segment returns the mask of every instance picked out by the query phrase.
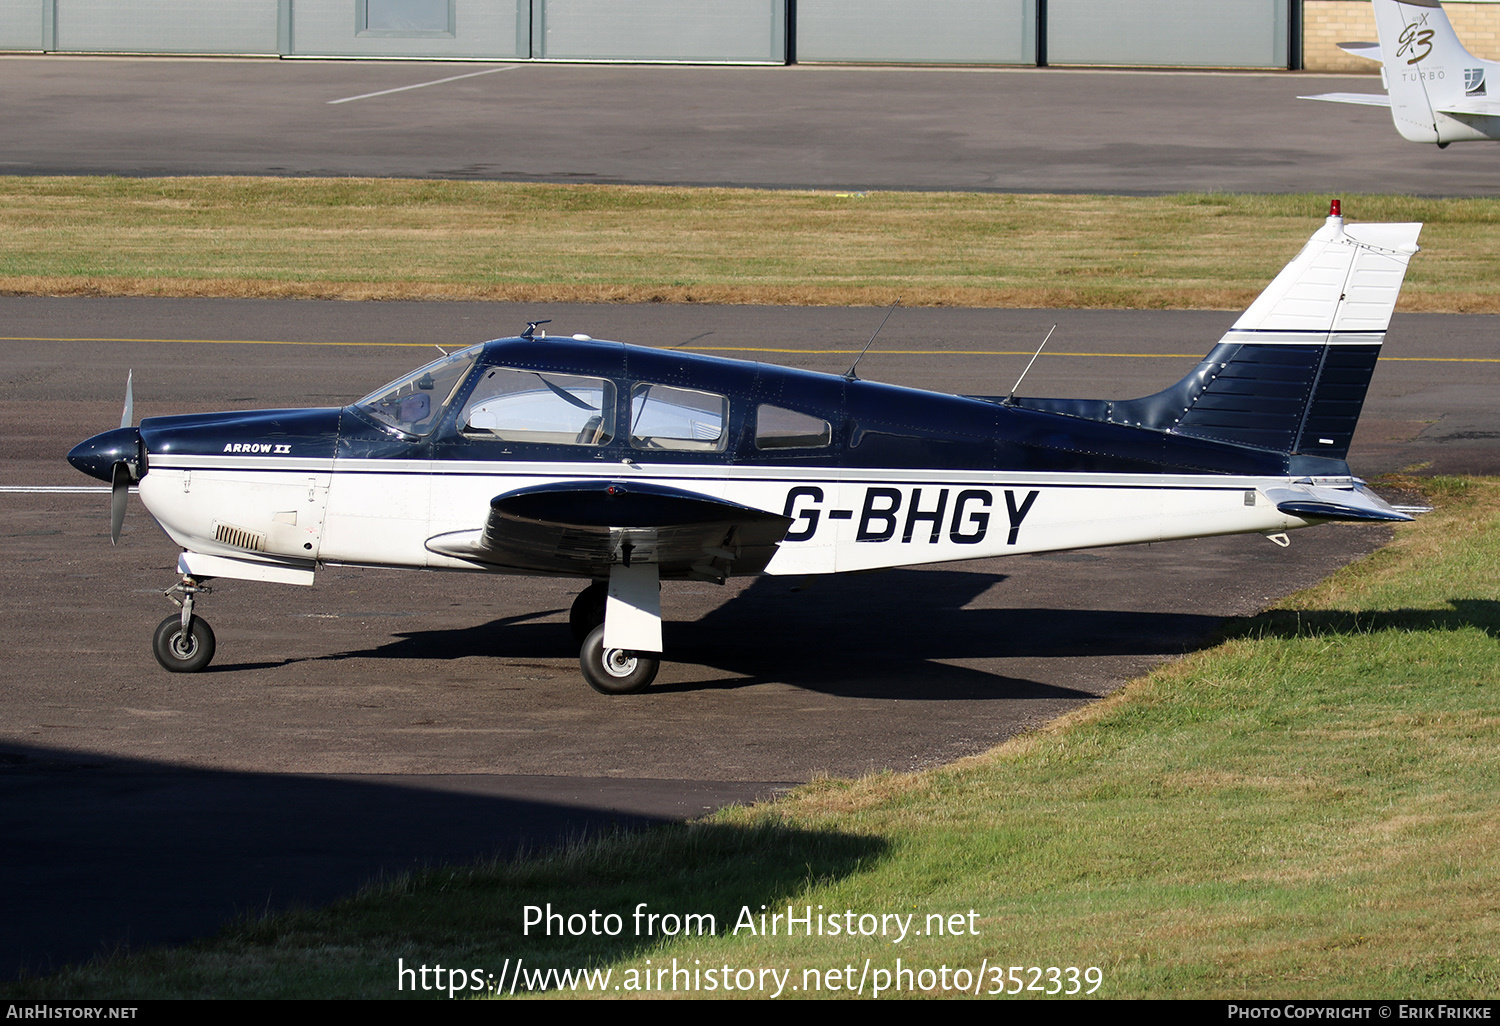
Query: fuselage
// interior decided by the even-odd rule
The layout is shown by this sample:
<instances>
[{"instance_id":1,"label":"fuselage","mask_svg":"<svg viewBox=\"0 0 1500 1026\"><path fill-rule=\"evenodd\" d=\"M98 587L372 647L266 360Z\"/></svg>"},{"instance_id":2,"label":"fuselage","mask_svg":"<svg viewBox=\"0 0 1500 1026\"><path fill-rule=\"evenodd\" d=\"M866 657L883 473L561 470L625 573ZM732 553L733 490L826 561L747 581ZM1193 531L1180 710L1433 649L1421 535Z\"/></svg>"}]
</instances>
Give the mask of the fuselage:
<instances>
[{"instance_id":1,"label":"fuselage","mask_svg":"<svg viewBox=\"0 0 1500 1026\"><path fill-rule=\"evenodd\" d=\"M495 496L559 481L615 481L660 485L789 517L792 523L765 573L809 574L1244 532L1278 532L1310 523L1279 511L1264 491L1304 476L1286 454L982 398L941 394L779 367L588 340L521 337L472 346L348 407L148 418L138 429L147 456L138 494L166 531L186 552L309 570L322 563L505 572L432 550L429 540L482 527ZM1342 461L1322 460L1319 484L1350 481Z\"/></svg>"}]
</instances>

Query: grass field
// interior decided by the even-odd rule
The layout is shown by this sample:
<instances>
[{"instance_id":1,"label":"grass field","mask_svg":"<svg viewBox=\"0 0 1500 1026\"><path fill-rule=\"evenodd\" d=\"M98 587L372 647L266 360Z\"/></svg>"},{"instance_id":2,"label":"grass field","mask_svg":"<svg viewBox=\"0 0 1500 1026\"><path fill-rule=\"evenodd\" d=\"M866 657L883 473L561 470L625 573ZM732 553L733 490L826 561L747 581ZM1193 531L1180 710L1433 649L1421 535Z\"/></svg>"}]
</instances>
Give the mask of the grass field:
<instances>
[{"instance_id":1,"label":"grass field","mask_svg":"<svg viewBox=\"0 0 1500 1026\"><path fill-rule=\"evenodd\" d=\"M608 970L611 995L670 988L672 978L648 975L675 966L742 985L750 978L801 996L899 982L897 959L912 973L906 991L933 994L1033 985L1065 990L1098 982L1097 997L1493 998L1500 989L1500 821L1495 812L1500 763L1500 483L1438 479L1421 483L1437 510L1397 532L1395 543L1272 611L1230 625L1222 644L1164 667L1078 714L957 765L919 773L814 783L773 804L727 810L704 822L600 841L518 864L446 869L399 881L334 907L242 923L210 943L129 958L0 989L5 997L397 996L397 965L480 972L442 980L463 987L524 967ZM762 936L758 924L762 904L770 911L909 915L916 930L943 921L943 936ZM622 916L619 937L549 937L522 930L525 905ZM644 901L648 913L714 915L715 936L635 936L633 912ZM441 996L414 973L404 994ZM758 929L733 931L747 911Z\"/></svg>"},{"instance_id":2,"label":"grass field","mask_svg":"<svg viewBox=\"0 0 1500 1026\"><path fill-rule=\"evenodd\" d=\"M1196 195L1142 198L951 193L840 193L367 179L174 178L161 179L0 177L0 294L238 296L364 299L487 299L521 301L695 302L842 305L947 305L999 307L1244 308L1326 216L1329 197ZM1500 199L1426 200L1387 196L1344 197L1349 221L1422 220L1424 253L1412 263L1400 309L1437 312L1500 312L1500 252L1492 243Z\"/></svg>"}]
</instances>

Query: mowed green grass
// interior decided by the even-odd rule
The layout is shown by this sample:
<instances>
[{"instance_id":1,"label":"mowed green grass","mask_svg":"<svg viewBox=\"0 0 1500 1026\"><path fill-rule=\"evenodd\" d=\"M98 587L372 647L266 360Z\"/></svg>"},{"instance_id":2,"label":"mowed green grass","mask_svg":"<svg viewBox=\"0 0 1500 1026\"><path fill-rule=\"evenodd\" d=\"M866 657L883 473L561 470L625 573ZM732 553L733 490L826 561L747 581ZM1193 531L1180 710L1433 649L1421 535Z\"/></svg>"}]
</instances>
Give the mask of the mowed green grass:
<instances>
[{"instance_id":1,"label":"mowed green grass","mask_svg":"<svg viewBox=\"0 0 1500 1026\"><path fill-rule=\"evenodd\" d=\"M910 305L1236 309L1246 306L1327 215L1329 197L1198 195L1139 197L924 193L850 193L370 179L0 177L0 292L11 294L312 297L362 299L465 298L525 301L693 302ZM1426 200L1389 196L1344 196L1349 221L1424 220L1423 253L1411 266L1401 309L1452 312L1500 312L1500 250L1492 244L1500 199Z\"/></svg>"},{"instance_id":2,"label":"mowed green grass","mask_svg":"<svg viewBox=\"0 0 1500 1026\"><path fill-rule=\"evenodd\" d=\"M462 970L461 989L516 967L608 970L611 995L672 986L660 969L752 971L757 981L782 973L786 995L837 994L884 979L931 995L1028 987L1073 989L1069 968L1099 970L1098 997L1492 998L1500 989L1500 700L1500 482L1438 479L1421 483L1437 510L1397 532L1392 545L1272 611L1231 625L1222 644L1166 666L1084 711L969 760L929 772L814 783L773 804L727 810L703 822L598 841L516 864L437 870L392 883L334 907L239 924L211 943L126 958L4 988L5 997L397 996L397 965ZM920 930L936 915L958 932L919 937L767 935L733 928L745 908L756 916L767 911L913 915ZM621 936L550 937L523 931L524 906L547 906L562 914L620 914ZM714 915L715 936L636 936L632 912L644 902L647 913Z\"/></svg>"}]
</instances>

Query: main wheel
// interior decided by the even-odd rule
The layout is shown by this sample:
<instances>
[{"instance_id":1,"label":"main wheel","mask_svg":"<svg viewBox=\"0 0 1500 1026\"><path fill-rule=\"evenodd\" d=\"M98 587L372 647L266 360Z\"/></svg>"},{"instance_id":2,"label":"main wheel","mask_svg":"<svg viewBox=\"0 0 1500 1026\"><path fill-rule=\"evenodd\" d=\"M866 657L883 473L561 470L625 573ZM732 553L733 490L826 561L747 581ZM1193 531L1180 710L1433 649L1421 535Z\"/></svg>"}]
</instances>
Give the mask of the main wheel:
<instances>
[{"instance_id":1,"label":"main wheel","mask_svg":"<svg viewBox=\"0 0 1500 1026\"><path fill-rule=\"evenodd\" d=\"M171 672L199 672L207 667L215 654L216 641L211 627L199 617L191 617L187 631L183 632L180 615L174 615L163 620L156 630L153 639L153 653L161 666Z\"/></svg>"},{"instance_id":2,"label":"main wheel","mask_svg":"<svg viewBox=\"0 0 1500 1026\"><path fill-rule=\"evenodd\" d=\"M603 644L605 628L601 625L590 632L582 647L580 655L580 663L584 677L595 690L608 695L632 694L643 690L654 680L659 668L659 660L655 656L623 649L606 649Z\"/></svg>"},{"instance_id":3,"label":"main wheel","mask_svg":"<svg viewBox=\"0 0 1500 1026\"><path fill-rule=\"evenodd\" d=\"M603 624L608 592L607 582L597 581L591 584L578 595L571 608L569 618L570 627L577 642L582 644L593 630Z\"/></svg>"}]
</instances>

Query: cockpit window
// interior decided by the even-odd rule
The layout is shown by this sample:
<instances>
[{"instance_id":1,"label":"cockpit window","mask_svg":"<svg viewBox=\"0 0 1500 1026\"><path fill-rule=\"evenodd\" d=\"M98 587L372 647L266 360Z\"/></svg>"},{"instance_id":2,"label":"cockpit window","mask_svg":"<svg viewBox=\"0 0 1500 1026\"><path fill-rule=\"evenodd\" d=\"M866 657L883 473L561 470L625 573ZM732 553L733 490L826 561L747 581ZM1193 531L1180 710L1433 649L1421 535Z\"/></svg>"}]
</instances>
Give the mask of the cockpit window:
<instances>
[{"instance_id":1,"label":"cockpit window","mask_svg":"<svg viewBox=\"0 0 1500 1026\"><path fill-rule=\"evenodd\" d=\"M723 395L659 384L640 382L632 387L630 443L634 448L710 452L723 451L727 441L728 399Z\"/></svg>"},{"instance_id":2,"label":"cockpit window","mask_svg":"<svg viewBox=\"0 0 1500 1026\"><path fill-rule=\"evenodd\" d=\"M436 426L482 349L482 344L453 353L427 365L410 375L385 386L356 403L356 407L379 422L411 435L427 435Z\"/></svg>"},{"instance_id":3,"label":"cockpit window","mask_svg":"<svg viewBox=\"0 0 1500 1026\"><path fill-rule=\"evenodd\" d=\"M460 431L467 438L552 444L600 446L613 440L615 420L615 386L611 380L595 377L497 367L484 368L459 416Z\"/></svg>"}]
</instances>

